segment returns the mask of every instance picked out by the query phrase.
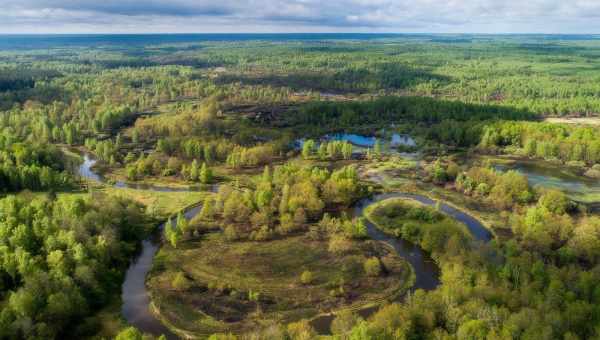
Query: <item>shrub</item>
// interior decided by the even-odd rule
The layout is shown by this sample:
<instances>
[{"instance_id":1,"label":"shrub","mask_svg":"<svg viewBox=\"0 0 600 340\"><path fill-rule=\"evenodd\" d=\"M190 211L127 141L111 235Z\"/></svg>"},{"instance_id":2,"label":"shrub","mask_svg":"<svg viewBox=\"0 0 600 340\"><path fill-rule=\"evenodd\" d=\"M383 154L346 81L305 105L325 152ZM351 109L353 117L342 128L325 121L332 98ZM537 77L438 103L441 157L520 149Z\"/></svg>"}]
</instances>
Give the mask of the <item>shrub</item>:
<instances>
[{"instance_id":1,"label":"shrub","mask_svg":"<svg viewBox=\"0 0 600 340\"><path fill-rule=\"evenodd\" d=\"M317 334L308 321L309 320L304 320L294 323L288 324L287 329L288 334L292 339L305 340L313 339L317 337Z\"/></svg>"},{"instance_id":2,"label":"shrub","mask_svg":"<svg viewBox=\"0 0 600 340\"><path fill-rule=\"evenodd\" d=\"M333 253L338 254L343 254L349 252L352 248L353 245L351 241L341 235L333 235L329 241L328 250Z\"/></svg>"},{"instance_id":3,"label":"shrub","mask_svg":"<svg viewBox=\"0 0 600 340\"><path fill-rule=\"evenodd\" d=\"M311 284L313 282L314 278L312 272L305 270L301 275L300 280L302 284L307 285Z\"/></svg>"},{"instance_id":4,"label":"shrub","mask_svg":"<svg viewBox=\"0 0 600 340\"><path fill-rule=\"evenodd\" d=\"M266 226L262 226L259 230L255 231L252 232L250 236L251 239L257 241L265 241L269 240L273 237L273 233L271 229L267 226L265 225Z\"/></svg>"},{"instance_id":5,"label":"shrub","mask_svg":"<svg viewBox=\"0 0 600 340\"><path fill-rule=\"evenodd\" d=\"M141 332L135 328L133 327L128 327L120 332L115 338L115 340L142 340L143 336Z\"/></svg>"},{"instance_id":6,"label":"shrub","mask_svg":"<svg viewBox=\"0 0 600 340\"><path fill-rule=\"evenodd\" d=\"M369 276L374 276L372 277L380 276L382 271L381 264L379 259L375 257L371 257L364 262L364 267L365 273Z\"/></svg>"},{"instance_id":7,"label":"shrub","mask_svg":"<svg viewBox=\"0 0 600 340\"><path fill-rule=\"evenodd\" d=\"M288 213L285 213L280 216L280 223L277 230L281 235L285 235L289 234L295 230L295 227L292 215Z\"/></svg>"},{"instance_id":8,"label":"shrub","mask_svg":"<svg viewBox=\"0 0 600 340\"><path fill-rule=\"evenodd\" d=\"M171 284L174 289L180 291L184 291L190 288L191 286L191 282L186 278L184 273L182 272L178 272L173 279Z\"/></svg>"},{"instance_id":9,"label":"shrub","mask_svg":"<svg viewBox=\"0 0 600 340\"><path fill-rule=\"evenodd\" d=\"M341 335L350 332L354 326L362 320L358 315L349 310L344 310L337 314L331 325L331 330L333 334L337 334Z\"/></svg>"},{"instance_id":10,"label":"shrub","mask_svg":"<svg viewBox=\"0 0 600 340\"><path fill-rule=\"evenodd\" d=\"M357 218L359 219L349 220L344 222L343 227L345 234L349 237L355 239L359 239L366 238L368 235L367 228L365 224L364 218Z\"/></svg>"},{"instance_id":11,"label":"shrub","mask_svg":"<svg viewBox=\"0 0 600 340\"><path fill-rule=\"evenodd\" d=\"M229 225L225 228L224 232L224 236L227 241L234 241L239 239L240 238L235 226L231 225Z\"/></svg>"},{"instance_id":12,"label":"shrub","mask_svg":"<svg viewBox=\"0 0 600 340\"><path fill-rule=\"evenodd\" d=\"M539 205L544 207L553 213L562 215L566 213L569 209L570 201L564 193L558 190L547 190L540 198L538 202Z\"/></svg>"}]
</instances>

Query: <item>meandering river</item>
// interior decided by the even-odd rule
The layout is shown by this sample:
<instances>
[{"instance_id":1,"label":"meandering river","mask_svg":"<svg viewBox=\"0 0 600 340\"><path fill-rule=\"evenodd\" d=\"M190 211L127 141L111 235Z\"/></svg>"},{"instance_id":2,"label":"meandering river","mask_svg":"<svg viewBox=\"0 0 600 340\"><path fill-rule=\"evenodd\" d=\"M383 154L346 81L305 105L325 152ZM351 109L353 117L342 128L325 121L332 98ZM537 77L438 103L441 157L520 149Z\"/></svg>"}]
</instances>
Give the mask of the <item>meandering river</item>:
<instances>
[{"instance_id":1,"label":"meandering river","mask_svg":"<svg viewBox=\"0 0 600 340\"><path fill-rule=\"evenodd\" d=\"M160 233L142 242L142 248L141 252L132 262L126 273L124 281L122 285L122 314L128 323L139 329L143 332L157 336L164 335L169 339L179 339L179 337L168 329L151 311L151 303L149 293L146 287L145 281L148 273L152 267L152 263L155 255L159 249L162 232L167 221L158 226ZM106 179L92 169L97 162L87 154L84 154L84 162L78 167L78 174L83 178L97 182L106 183ZM131 184L123 182L116 182L115 187L160 191L171 191L175 192L193 190L197 188L176 188L139 184ZM190 207L184 211L184 217L189 221L200 212L201 208L199 204ZM219 187L215 185L209 188L215 192Z\"/></svg>"},{"instance_id":2,"label":"meandering river","mask_svg":"<svg viewBox=\"0 0 600 340\"><path fill-rule=\"evenodd\" d=\"M119 188L127 188L141 190L148 190L160 192L179 192L202 191L208 190L214 192L217 188L214 186L198 186L176 187L162 186L144 183L136 183L132 182L116 181L113 185ZM88 154L83 154L84 162L79 165L77 172L81 178L97 182L105 183L109 182L101 175L95 172L93 168L97 161Z\"/></svg>"},{"instance_id":3,"label":"meandering river","mask_svg":"<svg viewBox=\"0 0 600 340\"><path fill-rule=\"evenodd\" d=\"M149 294L145 283L146 277L152 266L153 259L160 246L160 237L162 236L158 235L150 239L142 241L142 251L138 257L133 261L127 271L124 282L122 286L122 313L125 319L132 325L144 332L158 336L163 334L169 339L178 339L178 336L173 333L159 320L155 316L151 311L151 303ZM199 204L188 209L184 213L185 218L189 220L198 214L202 208ZM167 221L158 227L161 234ZM175 224L176 220L171 222Z\"/></svg>"},{"instance_id":4,"label":"meandering river","mask_svg":"<svg viewBox=\"0 0 600 340\"><path fill-rule=\"evenodd\" d=\"M152 266L153 259L160 246L160 235L142 242L142 252L131 264L127 271L122 288L122 314L128 322L145 333L156 335L164 334L169 339L178 339L177 335L170 331L151 311L151 304L150 297L145 284L146 277ZM416 275L416 279L411 291L418 289L431 290L436 288L440 283L440 270L429 254L417 245L385 233L370 222L366 221L368 233L372 239L384 242L393 247L398 254L410 263ZM440 207L442 212L465 224L475 239L484 242L491 240L492 234L476 219L469 215L441 202ZM372 204L392 198L410 198L429 206L434 206L437 202L422 195L402 193L387 193L364 199L357 203L354 209L354 216L363 216L366 208ZM94 160L85 154L83 163L79 168L79 175L90 180L104 182L104 178L93 171ZM321 333L328 333L334 315L325 315L312 320L311 324ZM186 219L192 219L201 209L200 205L195 205L183 212ZM166 191L178 191L163 187L149 186L147 190ZM360 312L365 317L375 312L378 308L368 308ZM165 222L159 228L161 232L164 228Z\"/></svg>"},{"instance_id":5,"label":"meandering river","mask_svg":"<svg viewBox=\"0 0 600 340\"><path fill-rule=\"evenodd\" d=\"M438 266L428 253L419 246L401 238L385 233L368 220L365 220L368 232L370 238L386 243L395 249L398 255L405 259L412 267L416 276L414 284L409 291L413 292L418 289L428 290L432 290L438 287L440 283L440 270ZM473 217L451 206L441 202L440 207L441 211L446 214L465 224L475 240L483 242L489 242L493 237L492 233L479 221ZM437 202L427 197L420 195L396 192L377 195L370 198L363 199L356 204L353 213L354 217L362 217L366 208L375 203L394 198L407 198L415 200L427 206L435 206ZM328 334L330 331L330 326L335 316L331 314L327 314L316 318L311 321L311 325L321 334ZM365 318L376 312L378 308L369 307L359 311L360 315Z\"/></svg>"}]
</instances>

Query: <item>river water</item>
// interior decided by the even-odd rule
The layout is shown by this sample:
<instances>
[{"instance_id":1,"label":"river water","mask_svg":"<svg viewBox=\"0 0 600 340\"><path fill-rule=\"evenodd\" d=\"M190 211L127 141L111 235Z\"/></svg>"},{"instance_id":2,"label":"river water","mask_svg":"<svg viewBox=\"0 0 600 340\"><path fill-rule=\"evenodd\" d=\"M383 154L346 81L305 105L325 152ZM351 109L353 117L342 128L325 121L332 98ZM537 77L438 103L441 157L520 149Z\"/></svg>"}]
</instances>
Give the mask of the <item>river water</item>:
<instances>
[{"instance_id":1,"label":"river water","mask_svg":"<svg viewBox=\"0 0 600 340\"><path fill-rule=\"evenodd\" d=\"M389 245L394 248L398 255L405 259L412 267L416 276L414 285L410 288L410 293L418 289L428 290L432 290L438 287L440 283L440 269L430 255L417 245L401 238L398 238L382 231L365 218L365 222L369 237L375 240L381 241ZM465 224L476 241L487 242L491 240L493 236L492 233L475 218L455 208L444 203L440 203L441 211L446 214ZM415 194L399 193L385 193L361 200L356 205L353 213L354 217L362 217L366 208L375 203L394 198L407 198L415 200L427 206L435 206L437 202L427 197ZM326 334L330 333L330 326L335 316L331 314L327 314L316 318L311 321L311 325L321 334ZM361 316L365 318L376 312L378 308L369 307L358 312Z\"/></svg>"},{"instance_id":2,"label":"river water","mask_svg":"<svg viewBox=\"0 0 600 340\"><path fill-rule=\"evenodd\" d=\"M113 185L119 188L126 188L140 190L148 190L160 192L188 192L192 191L196 192L203 191L216 191L216 186L209 185L205 185L181 187L175 187L152 185L154 184L128 182L122 181L116 181ZM92 181L104 183L108 183L108 181L102 176L94 171L93 166L98 162L88 154L83 154L84 162L79 165L77 172L80 177Z\"/></svg>"},{"instance_id":3,"label":"river water","mask_svg":"<svg viewBox=\"0 0 600 340\"><path fill-rule=\"evenodd\" d=\"M160 235L143 241L141 254L133 261L127 271L124 282L122 286L122 314L129 323L145 333L147 333L157 336L163 334L169 339L178 339L178 337L159 321L151 311L151 304L150 297L145 282L148 273L152 266L153 259L160 246ZM184 215L187 220L190 220L200 212L202 206L195 206L185 211ZM167 222L160 225L159 229L161 236L165 225ZM175 219L171 223L176 224Z\"/></svg>"},{"instance_id":4,"label":"river water","mask_svg":"<svg viewBox=\"0 0 600 340\"><path fill-rule=\"evenodd\" d=\"M169 330L151 311L151 304L150 297L145 284L146 277L152 266L153 259L160 246L161 237L166 221L159 226L159 234L143 241L141 253L133 260L125 275L125 279L122 285L122 314L128 323L145 333L151 334L157 336L164 335L169 339L178 339L179 337ZM106 183L106 179L92 169L97 162L87 154L84 154L84 162L79 166L78 171L79 176L88 180L104 183ZM195 190L201 190L194 188L175 188L141 184L133 184L122 182L116 182L115 187L149 190L165 192L166 191L177 192ZM189 221L199 213L201 209L201 205L195 205L190 207L184 211L184 217ZM213 185L209 188L215 192L219 186ZM177 222L173 220L173 225Z\"/></svg>"}]
</instances>

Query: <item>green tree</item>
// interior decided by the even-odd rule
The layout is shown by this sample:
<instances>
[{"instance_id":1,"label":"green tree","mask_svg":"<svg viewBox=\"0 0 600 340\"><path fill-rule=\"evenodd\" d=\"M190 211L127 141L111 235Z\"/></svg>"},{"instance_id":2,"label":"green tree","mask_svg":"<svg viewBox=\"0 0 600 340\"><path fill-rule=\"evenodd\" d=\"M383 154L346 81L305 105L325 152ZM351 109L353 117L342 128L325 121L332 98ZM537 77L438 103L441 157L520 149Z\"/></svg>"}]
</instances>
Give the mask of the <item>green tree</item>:
<instances>
[{"instance_id":1,"label":"green tree","mask_svg":"<svg viewBox=\"0 0 600 340\"><path fill-rule=\"evenodd\" d=\"M206 163L203 163L201 167L199 177L200 175L200 180L203 184L207 184L212 182L213 174L212 175L212 170L209 168L208 167Z\"/></svg>"},{"instance_id":2,"label":"green tree","mask_svg":"<svg viewBox=\"0 0 600 340\"><path fill-rule=\"evenodd\" d=\"M376 257L371 257L364 262L364 267L365 273L369 276L380 276L382 272L382 268L380 260Z\"/></svg>"},{"instance_id":3,"label":"green tree","mask_svg":"<svg viewBox=\"0 0 600 340\"><path fill-rule=\"evenodd\" d=\"M363 321L359 316L350 310L345 309L335 315L336 316L331 325L331 330L333 334L340 335L345 335L351 332L355 326ZM359 340L364 340L362 339L356 339Z\"/></svg>"},{"instance_id":4,"label":"green tree","mask_svg":"<svg viewBox=\"0 0 600 340\"><path fill-rule=\"evenodd\" d=\"M179 212L177 216L176 224L176 228L180 234L184 234L188 232L189 230L189 224L186 218L182 212Z\"/></svg>"},{"instance_id":5,"label":"green tree","mask_svg":"<svg viewBox=\"0 0 600 340\"><path fill-rule=\"evenodd\" d=\"M214 201L212 197L206 197L203 202L202 208L200 212L200 217L204 220L211 220L214 218L215 212Z\"/></svg>"},{"instance_id":6,"label":"green tree","mask_svg":"<svg viewBox=\"0 0 600 340\"><path fill-rule=\"evenodd\" d=\"M457 335L457 339L464 340L485 340L489 331L488 321L484 320L470 320L461 325L458 330Z\"/></svg>"},{"instance_id":7,"label":"green tree","mask_svg":"<svg viewBox=\"0 0 600 340\"><path fill-rule=\"evenodd\" d=\"M305 285L308 285L313 283L314 277L311 271L306 270L302 272L300 279L301 283Z\"/></svg>"},{"instance_id":8,"label":"green tree","mask_svg":"<svg viewBox=\"0 0 600 340\"><path fill-rule=\"evenodd\" d=\"M353 151L352 149L353 149L351 144L347 142L344 142L342 148L342 154L344 159L347 160L351 159Z\"/></svg>"},{"instance_id":9,"label":"green tree","mask_svg":"<svg viewBox=\"0 0 600 340\"><path fill-rule=\"evenodd\" d=\"M115 340L143 340L143 336L141 332L134 327L130 327L126 328L120 332L119 332L115 338Z\"/></svg>"},{"instance_id":10,"label":"green tree","mask_svg":"<svg viewBox=\"0 0 600 340\"><path fill-rule=\"evenodd\" d=\"M377 157L381 157L382 153L382 147L381 143L379 139L376 139L374 144L373 151L374 155Z\"/></svg>"},{"instance_id":11,"label":"green tree","mask_svg":"<svg viewBox=\"0 0 600 340\"><path fill-rule=\"evenodd\" d=\"M308 159L311 158L314 152L315 147L315 143L314 140L310 139L304 142L302 146L302 155L304 159Z\"/></svg>"},{"instance_id":12,"label":"green tree","mask_svg":"<svg viewBox=\"0 0 600 340\"><path fill-rule=\"evenodd\" d=\"M550 189L545 192L540 198L538 202L539 205L545 207L549 211L553 213L562 215L566 213L570 205L570 201L566 195L562 191Z\"/></svg>"},{"instance_id":13,"label":"green tree","mask_svg":"<svg viewBox=\"0 0 600 340\"><path fill-rule=\"evenodd\" d=\"M189 171L189 180L194 181L198 181L199 177L199 169L197 160L194 159L191 164Z\"/></svg>"},{"instance_id":14,"label":"green tree","mask_svg":"<svg viewBox=\"0 0 600 340\"><path fill-rule=\"evenodd\" d=\"M166 238L173 247L176 248L179 241L181 237L181 232L179 228L177 228L177 225L172 224L171 218L169 218L166 223L164 227L164 231L165 235Z\"/></svg>"}]
</instances>

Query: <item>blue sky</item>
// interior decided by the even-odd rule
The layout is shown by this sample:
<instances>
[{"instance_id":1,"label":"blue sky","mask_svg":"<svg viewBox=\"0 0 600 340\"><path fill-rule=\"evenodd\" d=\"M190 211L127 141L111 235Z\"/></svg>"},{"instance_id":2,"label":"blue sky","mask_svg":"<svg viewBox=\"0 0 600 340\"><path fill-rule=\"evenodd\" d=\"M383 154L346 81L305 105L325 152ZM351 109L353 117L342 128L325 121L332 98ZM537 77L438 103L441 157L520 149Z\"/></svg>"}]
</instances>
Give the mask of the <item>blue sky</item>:
<instances>
[{"instance_id":1,"label":"blue sky","mask_svg":"<svg viewBox=\"0 0 600 340\"><path fill-rule=\"evenodd\" d=\"M235 32L243 33L260 32L398 32L477 33L600 33L600 0L249 0L245 1L231 0L51 0L0 0L2 9L0 13L0 33L96 33Z\"/></svg>"}]
</instances>

